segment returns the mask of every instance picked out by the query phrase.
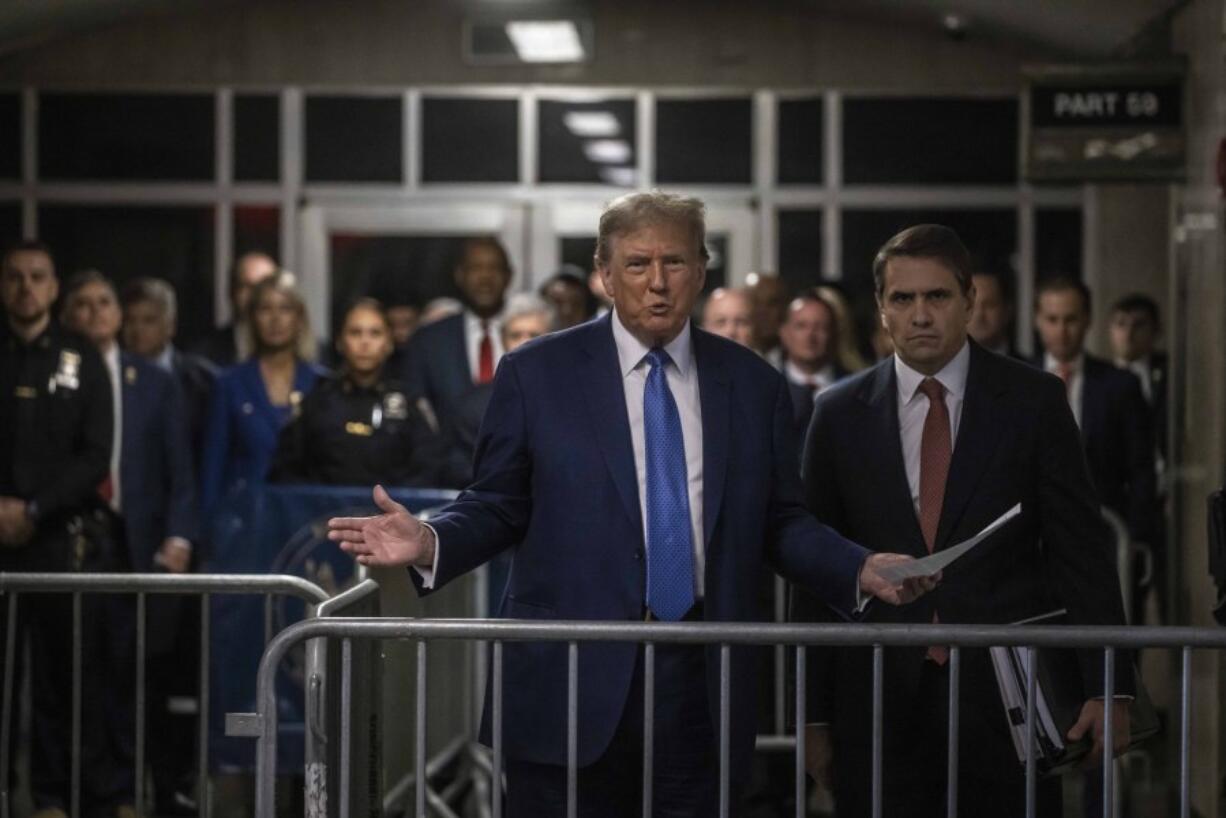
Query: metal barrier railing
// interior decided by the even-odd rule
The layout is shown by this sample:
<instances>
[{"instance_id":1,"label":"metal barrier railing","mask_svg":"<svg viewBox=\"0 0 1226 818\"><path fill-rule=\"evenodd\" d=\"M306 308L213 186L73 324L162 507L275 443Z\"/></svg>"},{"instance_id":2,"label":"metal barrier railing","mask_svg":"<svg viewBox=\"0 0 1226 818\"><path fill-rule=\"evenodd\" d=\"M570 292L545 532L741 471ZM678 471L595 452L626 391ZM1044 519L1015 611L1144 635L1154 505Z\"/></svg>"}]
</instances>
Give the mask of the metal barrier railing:
<instances>
[{"instance_id":1,"label":"metal barrier railing","mask_svg":"<svg viewBox=\"0 0 1226 818\"><path fill-rule=\"evenodd\" d=\"M143 814L145 743L146 596L150 594L198 595L200 599L200 647L198 771L199 788L198 809L200 818L208 818L207 797L209 730L210 601L214 595L264 595L264 642L267 647L273 636L273 598L290 596L315 606L330 598L323 589L303 578L287 575L169 574L146 574L0 573L0 594L9 595L2 702L0 706L0 816L10 818L10 737L13 729L12 706L15 681L16 628L19 597L24 594L71 593L73 607L70 808L72 818L80 815L82 694L82 595L87 594L119 594L136 596L135 739L135 786L137 814Z\"/></svg>"},{"instance_id":2,"label":"metal barrier railing","mask_svg":"<svg viewBox=\"0 0 1226 818\"><path fill-rule=\"evenodd\" d=\"M793 625L721 623L547 622L485 620L316 619L295 624L278 634L264 652L257 680L257 714L244 714L245 734L256 737L256 817L274 817L277 747L277 711L273 684L276 667L295 644L320 637L342 639L343 650L354 639L417 640L416 728L419 748L424 746L427 708L424 684L428 642L440 640L484 640L492 643L492 805L495 818L501 817L500 782L503 770L503 643L509 641L566 642L569 648L567 718L567 812L574 817L577 806L578 643L583 642L628 642L644 644L644 713L652 713L655 644L719 644L720 665L718 746L720 818L729 815L730 650L733 645L785 645L796 649L795 674L797 712L803 712L806 668L804 646L873 647L872 800L874 818L881 816L882 788L884 648L949 645L949 687L948 815L957 816L959 676L962 649L999 646L1023 648L1026 659L1026 724L1035 724L1037 651L1054 647L1104 650L1104 698L1111 701L1115 692L1115 651L1143 648L1181 649L1182 658L1180 729L1180 817L1190 816L1191 657L1193 649L1226 649L1226 630L1182 627L1121 627L839 624ZM1030 729L1025 745L1026 816L1035 816L1038 772L1034 731ZM804 724L798 723L794 738L797 816L804 816ZM649 817L653 741L650 717L644 723L644 815ZM1103 764L1104 816L1113 811L1113 764ZM426 816L426 788L415 788L415 816ZM1106 711L1104 747L1112 747L1114 726L1110 706ZM426 754L417 753L415 780L426 781ZM353 682L342 676L343 689Z\"/></svg>"}]
</instances>

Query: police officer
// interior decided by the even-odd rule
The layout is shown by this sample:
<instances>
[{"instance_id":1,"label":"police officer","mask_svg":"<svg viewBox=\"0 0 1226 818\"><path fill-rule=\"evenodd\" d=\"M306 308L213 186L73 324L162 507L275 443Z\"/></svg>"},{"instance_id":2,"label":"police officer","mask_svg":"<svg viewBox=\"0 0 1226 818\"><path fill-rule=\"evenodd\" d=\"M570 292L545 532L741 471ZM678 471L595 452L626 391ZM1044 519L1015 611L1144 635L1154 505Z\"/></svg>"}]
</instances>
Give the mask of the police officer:
<instances>
[{"instance_id":1,"label":"police officer","mask_svg":"<svg viewBox=\"0 0 1226 818\"><path fill-rule=\"evenodd\" d=\"M433 486L442 457L432 411L425 402L410 403L401 384L384 377L385 365L394 348L389 321L379 302L363 297L346 310L336 349L343 361L340 373L323 381L302 401L298 415L282 432L270 474L270 481L364 486L379 483L400 486Z\"/></svg>"},{"instance_id":2,"label":"police officer","mask_svg":"<svg viewBox=\"0 0 1226 818\"><path fill-rule=\"evenodd\" d=\"M41 243L27 240L10 248L0 259L0 287L6 319L0 329L0 571L95 571L113 568L115 528L102 496L107 489L113 431L112 397L108 374L96 349L85 339L60 329L50 315L59 287L50 250ZM18 631L29 639L32 672L31 789L38 818L60 818L69 806L70 788L73 605L66 595L28 594L20 599ZM102 719L105 702L96 686L99 642L89 631L90 611L82 611L82 800L85 810L119 807L106 799L115 797L103 739ZM0 605L0 640L6 632L2 620L8 609Z\"/></svg>"}]
</instances>

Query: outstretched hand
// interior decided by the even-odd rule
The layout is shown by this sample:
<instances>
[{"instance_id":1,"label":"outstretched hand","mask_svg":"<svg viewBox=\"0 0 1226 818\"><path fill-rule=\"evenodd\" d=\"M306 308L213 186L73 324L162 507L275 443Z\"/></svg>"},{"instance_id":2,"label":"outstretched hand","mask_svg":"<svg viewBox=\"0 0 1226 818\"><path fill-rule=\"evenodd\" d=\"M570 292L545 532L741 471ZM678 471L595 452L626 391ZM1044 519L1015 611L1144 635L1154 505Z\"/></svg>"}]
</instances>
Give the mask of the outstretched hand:
<instances>
[{"instance_id":1,"label":"outstretched hand","mask_svg":"<svg viewBox=\"0 0 1226 818\"><path fill-rule=\"evenodd\" d=\"M384 513L366 517L343 517L331 518L328 523L328 538L339 544L343 551L355 557L358 563L368 566L386 566L401 567L411 565L427 568L433 564L436 544L434 534L403 506L392 499L381 485L377 485L372 492L374 503Z\"/></svg>"},{"instance_id":2,"label":"outstretched hand","mask_svg":"<svg viewBox=\"0 0 1226 818\"><path fill-rule=\"evenodd\" d=\"M931 576L908 578L900 584L891 583L879 574L879 570L885 566L913 560L911 556L893 553L875 553L870 555L863 565L860 575L860 590L892 605L903 605L914 601L926 593L936 588L941 578L940 573Z\"/></svg>"}]
</instances>

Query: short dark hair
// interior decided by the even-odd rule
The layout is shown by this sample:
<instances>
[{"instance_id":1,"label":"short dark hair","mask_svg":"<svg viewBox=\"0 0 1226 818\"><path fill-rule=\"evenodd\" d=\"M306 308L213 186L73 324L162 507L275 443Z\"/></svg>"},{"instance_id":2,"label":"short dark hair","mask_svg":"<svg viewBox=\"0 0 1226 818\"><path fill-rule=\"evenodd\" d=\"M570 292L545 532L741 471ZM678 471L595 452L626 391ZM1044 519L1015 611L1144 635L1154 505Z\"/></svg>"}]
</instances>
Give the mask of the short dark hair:
<instances>
[{"instance_id":1,"label":"short dark hair","mask_svg":"<svg viewBox=\"0 0 1226 818\"><path fill-rule=\"evenodd\" d=\"M1043 295L1050 293L1071 291L1079 294L1081 298L1087 316L1092 315L1092 297L1091 292L1085 283L1077 279L1063 276L1057 276L1041 280L1038 284L1035 295L1035 309L1037 310L1039 301Z\"/></svg>"},{"instance_id":2,"label":"short dark hair","mask_svg":"<svg viewBox=\"0 0 1226 818\"><path fill-rule=\"evenodd\" d=\"M55 258L50 246L41 240L33 238L29 238L14 242L6 246L0 259L0 268L7 267L9 261L12 256L21 252L37 252L45 254L52 262L52 267L55 268Z\"/></svg>"},{"instance_id":3,"label":"short dark hair","mask_svg":"<svg viewBox=\"0 0 1226 818\"><path fill-rule=\"evenodd\" d=\"M1013 277L1008 271L993 267L989 268L975 269L972 274L972 283L974 277L983 277L992 279L996 282L1000 290L1002 299L1009 305L1015 304L1015 291Z\"/></svg>"},{"instance_id":4,"label":"short dark hair","mask_svg":"<svg viewBox=\"0 0 1226 818\"><path fill-rule=\"evenodd\" d=\"M470 250L479 247L486 247L492 249L499 255L503 269L509 275L513 274L513 270L508 253L500 240L491 235L469 237L463 240L456 257L454 268L459 269L465 262Z\"/></svg>"},{"instance_id":5,"label":"short dark hair","mask_svg":"<svg viewBox=\"0 0 1226 818\"><path fill-rule=\"evenodd\" d=\"M964 295L968 294L971 286L972 265L969 252L955 231L948 227L936 224L921 224L906 228L889 239L878 251L874 259L872 268L876 295L880 298L884 295L887 263L893 258L902 257L931 259L939 262L953 273Z\"/></svg>"},{"instance_id":6,"label":"short dark hair","mask_svg":"<svg viewBox=\"0 0 1226 818\"><path fill-rule=\"evenodd\" d=\"M1145 313L1157 329L1161 326L1160 312L1156 301L1151 297L1142 293L1130 293L1116 301L1112 309L1113 313L1123 312L1128 313Z\"/></svg>"},{"instance_id":7,"label":"short dark hair","mask_svg":"<svg viewBox=\"0 0 1226 818\"><path fill-rule=\"evenodd\" d=\"M101 284L110 289L118 302L118 291L113 281L97 269L90 268L77 271L68 278L63 288L63 300L65 304L80 290L90 284Z\"/></svg>"},{"instance_id":8,"label":"short dark hair","mask_svg":"<svg viewBox=\"0 0 1226 818\"><path fill-rule=\"evenodd\" d=\"M391 326L384 304L376 298L367 296L361 296L354 299L347 304L341 316L340 326L342 330L352 314L361 310L370 311L376 313L382 321L386 329L390 332Z\"/></svg>"},{"instance_id":9,"label":"short dark hair","mask_svg":"<svg viewBox=\"0 0 1226 818\"><path fill-rule=\"evenodd\" d=\"M125 310L138 303L149 303L157 307L164 317L173 323L177 317L177 302L175 290L171 284L163 279L150 277L141 277L130 281L123 286L120 292L120 303Z\"/></svg>"}]
</instances>

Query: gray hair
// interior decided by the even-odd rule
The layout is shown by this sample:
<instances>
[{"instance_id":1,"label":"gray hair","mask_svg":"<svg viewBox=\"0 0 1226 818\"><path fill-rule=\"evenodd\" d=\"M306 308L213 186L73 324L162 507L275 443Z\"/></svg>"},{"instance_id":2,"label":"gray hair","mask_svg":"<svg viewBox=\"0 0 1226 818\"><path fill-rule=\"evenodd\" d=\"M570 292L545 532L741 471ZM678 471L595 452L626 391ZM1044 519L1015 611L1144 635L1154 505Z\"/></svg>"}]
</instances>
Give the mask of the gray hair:
<instances>
[{"instance_id":1,"label":"gray hair","mask_svg":"<svg viewBox=\"0 0 1226 818\"><path fill-rule=\"evenodd\" d=\"M708 255L705 242L705 205L697 198L653 190L627 194L610 201L600 216L595 256L597 265L608 264L611 251L611 241L614 236L623 235L651 224L664 223L679 224L688 228L696 243L701 259L706 262Z\"/></svg>"},{"instance_id":2,"label":"gray hair","mask_svg":"<svg viewBox=\"0 0 1226 818\"><path fill-rule=\"evenodd\" d=\"M553 329L556 319L555 311L549 303L534 293L518 293L509 297L502 313L501 319L503 326L511 321L521 317L539 315L545 319L547 326Z\"/></svg>"},{"instance_id":3,"label":"gray hair","mask_svg":"<svg viewBox=\"0 0 1226 818\"><path fill-rule=\"evenodd\" d=\"M125 310L134 304L145 302L153 304L160 312L164 320L174 325L177 317L177 298L173 286L163 279L151 277L141 277L131 281L124 286L120 298L122 306Z\"/></svg>"}]
</instances>

